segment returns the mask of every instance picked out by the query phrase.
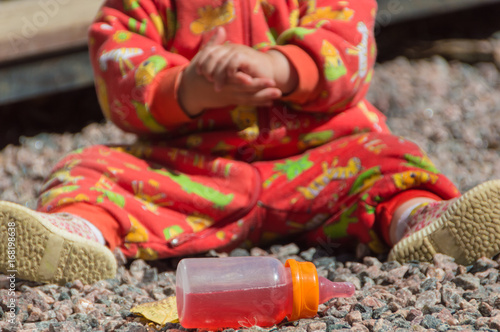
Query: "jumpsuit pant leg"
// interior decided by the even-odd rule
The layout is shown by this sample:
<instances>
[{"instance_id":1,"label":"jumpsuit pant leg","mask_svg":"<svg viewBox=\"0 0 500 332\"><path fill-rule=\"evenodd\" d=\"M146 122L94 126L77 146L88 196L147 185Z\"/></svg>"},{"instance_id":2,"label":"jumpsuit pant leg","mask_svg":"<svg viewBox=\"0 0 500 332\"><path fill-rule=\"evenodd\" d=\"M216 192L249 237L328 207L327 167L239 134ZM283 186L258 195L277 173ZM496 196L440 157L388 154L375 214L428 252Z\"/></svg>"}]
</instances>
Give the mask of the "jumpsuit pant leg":
<instances>
[{"instance_id":1,"label":"jumpsuit pant leg","mask_svg":"<svg viewBox=\"0 0 500 332\"><path fill-rule=\"evenodd\" d=\"M269 243L290 234L301 235L302 240L311 245L322 243L343 243L357 241L368 244L371 249L377 252L387 250L386 242L390 220L383 220L391 217L384 214L388 204L399 197L409 198L421 196L449 199L459 195L457 188L444 175L439 172L421 149L414 143L389 133L372 132L343 137L307 151L301 155L279 161L253 163L261 173L263 190L258 205L263 211L259 237L262 242Z\"/></svg>"},{"instance_id":2,"label":"jumpsuit pant leg","mask_svg":"<svg viewBox=\"0 0 500 332\"><path fill-rule=\"evenodd\" d=\"M75 212L96 225L102 232L108 243L118 238L116 245L129 257L152 259L201 253L213 249L221 249L231 244L240 242L242 236L246 237L250 227L249 223L242 223L240 219L247 214L256 203L260 190L260 175L254 167L246 163L208 156L183 150L137 144L133 146L120 147L94 146L77 151L68 155L56 165L40 196L38 210L44 212ZM111 221L116 223L116 227L102 225ZM80 214L82 210L92 212Z\"/></svg>"},{"instance_id":3,"label":"jumpsuit pant leg","mask_svg":"<svg viewBox=\"0 0 500 332\"><path fill-rule=\"evenodd\" d=\"M121 147L94 146L71 154L59 162L46 184L39 203L39 211L49 212L84 204L104 211L117 222L120 241L118 245L127 256L152 259L201 253L212 249L221 250L233 248L246 241L248 245L267 243L287 237L299 235L310 245L332 241L340 243L354 240L369 244L372 249L378 251L383 247L382 236L389 224L380 225L378 213L380 206L404 193L415 191L415 196L427 192L443 199L455 198L459 193L455 186L437 170L418 146L400 137L387 133L365 133L344 137L309 150L299 155L279 160L247 163L204 155L174 148L152 148L147 146Z\"/></svg>"}]
</instances>

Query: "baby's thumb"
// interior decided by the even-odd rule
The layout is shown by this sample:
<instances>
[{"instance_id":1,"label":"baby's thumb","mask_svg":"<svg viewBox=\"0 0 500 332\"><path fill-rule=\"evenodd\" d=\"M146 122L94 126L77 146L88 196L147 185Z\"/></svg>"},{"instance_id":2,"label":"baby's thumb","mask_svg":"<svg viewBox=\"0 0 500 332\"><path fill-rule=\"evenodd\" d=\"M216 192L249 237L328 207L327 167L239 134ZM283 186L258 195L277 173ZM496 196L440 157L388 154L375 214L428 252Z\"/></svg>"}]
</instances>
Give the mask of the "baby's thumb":
<instances>
[{"instance_id":1,"label":"baby's thumb","mask_svg":"<svg viewBox=\"0 0 500 332\"><path fill-rule=\"evenodd\" d=\"M211 46L220 45L224 43L226 39L226 31L222 26L221 28L220 26L216 28L214 33L204 46Z\"/></svg>"}]
</instances>

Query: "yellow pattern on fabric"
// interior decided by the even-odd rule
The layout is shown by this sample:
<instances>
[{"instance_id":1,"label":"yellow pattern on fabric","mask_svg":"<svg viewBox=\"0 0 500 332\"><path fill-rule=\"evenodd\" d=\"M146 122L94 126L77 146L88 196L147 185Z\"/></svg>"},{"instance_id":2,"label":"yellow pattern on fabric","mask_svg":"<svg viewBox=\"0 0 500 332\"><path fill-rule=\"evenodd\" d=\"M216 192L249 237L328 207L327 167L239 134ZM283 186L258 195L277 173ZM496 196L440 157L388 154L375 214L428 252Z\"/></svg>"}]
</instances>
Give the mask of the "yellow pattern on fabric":
<instances>
[{"instance_id":1,"label":"yellow pattern on fabric","mask_svg":"<svg viewBox=\"0 0 500 332\"><path fill-rule=\"evenodd\" d=\"M341 10L334 10L330 7L321 7L315 11L302 17L300 21L300 25L305 25L310 24L316 21L324 19L337 20L349 21L353 17L354 13L353 9L345 8Z\"/></svg>"},{"instance_id":2,"label":"yellow pattern on fabric","mask_svg":"<svg viewBox=\"0 0 500 332\"><path fill-rule=\"evenodd\" d=\"M203 230L213 225L214 224L214 220L210 217L202 214L198 212L194 212L193 214L189 215L186 217L186 221L188 224L193 230L193 232L198 232Z\"/></svg>"},{"instance_id":3,"label":"yellow pattern on fabric","mask_svg":"<svg viewBox=\"0 0 500 332\"><path fill-rule=\"evenodd\" d=\"M233 121L241 131L237 134L242 138L248 141L253 141L259 136L260 132L258 124L258 117L256 108L252 106L238 106L231 111L231 117Z\"/></svg>"},{"instance_id":4,"label":"yellow pattern on fabric","mask_svg":"<svg viewBox=\"0 0 500 332\"><path fill-rule=\"evenodd\" d=\"M81 187L76 185L75 185L72 185L68 186L64 186L51 189L45 192L40 196L41 204L42 205L46 205L51 201L57 197L63 194L69 193L77 190Z\"/></svg>"},{"instance_id":5,"label":"yellow pattern on fabric","mask_svg":"<svg viewBox=\"0 0 500 332\"><path fill-rule=\"evenodd\" d=\"M429 182L432 184L436 183L438 179L437 175L424 172L416 170L407 171L395 174L392 176L395 184L398 189L405 190L414 187L416 187Z\"/></svg>"},{"instance_id":6,"label":"yellow pattern on fabric","mask_svg":"<svg viewBox=\"0 0 500 332\"><path fill-rule=\"evenodd\" d=\"M162 18L161 19L160 15L154 13L150 15L151 20L153 23L156 29L164 42L165 40L165 29Z\"/></svg>"},{"instance_id":7,"label":"yellow pattern on fabric","mask_svg":"<svg viewBox=\"0 0 500 332\"><path fill-rule=\"evenodd\" d=\"M324 71L326 79L330 81L333 81L343 76L348 72L341 57L337 49L330 43L326 40L323 40L322 44L321 53L325 57Z\"/></svg>"},{"instance_id":8,"label":"yellow pattern on fabric","mask_svg":"<svg viewBox=\"0 0 500 332\"><path fill-rule=\"evenodd\" d=\"M198 14L199 18L194 21L190 24L190 28L191 32L197 35L202 34L211 30L219 26L221 26L230 22L235 18L235 8L233 0L228 0L223 5L218 7L206 6L198 9Z\"/></svg>"},{"instance_id":9,"label":"yellow pattern on fabric","mask_svg":"<svg viewBox=\"0 0 500 332\"><path fill-rule=\"evenodd\" d=\"M337 158L333 161L330 167L328 167L328 163L326 161L322 163L323 173L317 177L306 187L298 187L297 190L301 192L307 200L313 199L317 197L320 193L332 180L341 179L345 179L350 178L356 175L360 171L361 167L361 163L358 157L353 157L348 161L346 166L336 166L338 162Z\"/></svg>"},{"instance_id":10,"label":"yellow pattern on fabric","mask_svg":"<svg viewBox=\"0 0 500 332\"><path fill-rule=\"evenodd\" d=\"M135 75L135 81L136 87L140 87L150 85L161 70L162 70L167 66L168 62L164 57L157 55L153 55L144 61L137 67Z\"/></svg>"},{"instance_id":11,"label":"yellow pattern on fabric","mask_svg":"<svg viewBox=\"0 0 500 332\"><path fill-rule=\"evenodd\" d=\"M139 247L135 256L135 258L137 258L145 260L158 260L159 257L158 252L151 248L147 248ZM129 247L126 242L124 246Z\"/></svg>"},{"instance_id":12,"label":"yellow pattern on fabric","mask_svg":"<svg viewBox=\"0 0 500 332\"><path fill-rule=\"evenodd\" d=\"M129 214L128 217L130 221L131 225L130 229L126 236L125 237L125 242L139 243L140 242L147 242L149 238L147 230L138 220L138 219L133 216Z\"/></svg>"},{"instance_id":13,"label":"yellow pattern on fabric","mask_svg":"<svg viewBox=\"0 0 500 332\"><path fill-rule=\"evenodd\" d=\"M134 194L134 198L140 202L145 210L149 211L154 214L159 215L158 208L161 206L169 206L173 204L172 202L158 202L165 198L166 194L162 192L158 193L154 195L149 195L144 192L144 182L135 180L132 183L132 187Z\"/></svg>"},{"instance_id":14,"label":"yellow pattern on fabric","mask_svg":"<svg viewBox=\"0 0 500 332\"><path fill-rule=\"evenodd\" d=\"M105 81L102 77L98 76L95 80L97 94L98 100L102 110L104 117L108 120L112 119L111 118L111 109L108 96L107 87Z\"/></svg>"},{"instance_id":15,"label":"yellow pattern on fabric","mask_svg":"<svg viewBox=\"0 0 500 332\"><path fill-rule=\"evenodd\" d=\"M56 206L60 206L82 202L90 202L90 198L86 195L82 193L80 193L73 198L71 197L67 197L62 199L57 202Z\"/></svg>"}]
</instances>

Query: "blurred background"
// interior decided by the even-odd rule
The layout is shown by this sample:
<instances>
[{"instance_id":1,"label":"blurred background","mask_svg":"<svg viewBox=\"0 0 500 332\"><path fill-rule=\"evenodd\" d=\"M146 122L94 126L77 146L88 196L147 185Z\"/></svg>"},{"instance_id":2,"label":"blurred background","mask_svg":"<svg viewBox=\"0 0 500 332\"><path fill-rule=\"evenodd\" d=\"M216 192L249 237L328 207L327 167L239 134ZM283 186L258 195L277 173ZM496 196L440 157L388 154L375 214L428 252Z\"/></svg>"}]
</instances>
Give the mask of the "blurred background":
<instances>
[{"instance_id":1,"label":"blurred background","mask_svg":"<svg viewBox=\"0 0 500 332\"><path fill-rule=\"evenodd\" d=\"M376 37L378 45L378 59L368 100L389 116L388 122L393 131L418 143L445 173L463 190L490 178L500 178L500 19L500 0L378 0L379 6L376 24ZM93 86L92 72L87 53L86 31L103 0L0 0L0 198L24 203L33 200L43 179L48 173L53 162L71 149L91 144L130 142L134 137L122 133L103 120Z\"/></svg>"}]
</instances>

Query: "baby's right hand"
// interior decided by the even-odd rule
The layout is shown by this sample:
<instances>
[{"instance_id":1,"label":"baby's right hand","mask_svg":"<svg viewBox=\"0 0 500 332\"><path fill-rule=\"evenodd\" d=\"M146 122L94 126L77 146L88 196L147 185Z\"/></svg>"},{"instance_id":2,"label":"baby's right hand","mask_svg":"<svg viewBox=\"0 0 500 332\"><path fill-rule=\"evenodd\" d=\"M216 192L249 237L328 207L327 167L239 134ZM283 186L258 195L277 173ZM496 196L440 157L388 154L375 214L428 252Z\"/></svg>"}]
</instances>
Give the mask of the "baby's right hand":
<instances>
[{"instance_id":1,"label":"baby's right hand","mask_svg":"<svg viewBox=\"0 0 500 332\"><path fill-rule=\"evenodd\" d=\"M183 72L180 83L178 93L179 103L188 114L192 116L196 116L206 108L212 108L223 107L231 105L266 106L270 106L274 100L279 99L282 94L280 89L276 88L274 80L267 77L253 77L239 70L232 75L225 78L225 83L215 86L212 74L200 69L204 68L204 64L211 47L221 45L225 40L225 32L223 28L220 28L199 53L195 56Z\"/></svg>"},{"instance_id":2,"label":"baby's right hand","mask_svg":"<svg viewBox=\"0 0 500 332\"><path fill-rule=\"evenodd\" d=\"M251 47L245 45L229 43L226 42L226 33L223 27L219 27L207 43L197 54L193 60L198 74L202 75L209 81L214 83L215 91L220 91L224 85L231 84L250 84L252 80L257 78L264 79L273 87L280 89L283 94L288 94L295 90L298 84L298 74L296 68L282 52L272 49L265 52L258 51Z\"/></svg>"},{"instance_id":3,"label":"baby's right hand","mask_svg":"<svg viewBox=\"0 0 500 332\"><path fill-rule=\"evenodd\" d=\"M204 76L208 81L213 82L216 91L220 90L226 83L239 84L249 83L252 78L266 78L273 87L276 83L274 80L274 65L272 56L266 53L258 51L249 46L231 43L226 42L226 33L224 28L219 27L210 39L197 54L192 61L195 62L197 73Z\"/></svg>"},{"instance_id":4,"label":"baby's right hand","mask_svg":"<svg viewBox=\"0 0 500 332\"><path fill-rule=\"evenodd\" d=\"M220 89L216 91L213 83L208 81L205 77L197 73L194 64L189 64L181 75L178 91L178 99L179 103L186 113L193 117L199 115L205 108L216 108L234 105L263 106L271 106L274 100L281 98L282 92L277 88L267 78L251 78L239 73Z\"/></svg>"}]
</instances>

